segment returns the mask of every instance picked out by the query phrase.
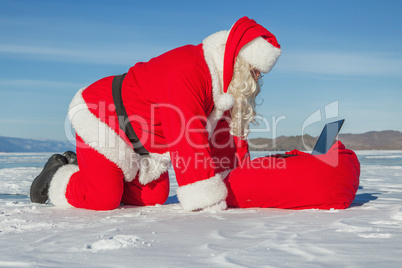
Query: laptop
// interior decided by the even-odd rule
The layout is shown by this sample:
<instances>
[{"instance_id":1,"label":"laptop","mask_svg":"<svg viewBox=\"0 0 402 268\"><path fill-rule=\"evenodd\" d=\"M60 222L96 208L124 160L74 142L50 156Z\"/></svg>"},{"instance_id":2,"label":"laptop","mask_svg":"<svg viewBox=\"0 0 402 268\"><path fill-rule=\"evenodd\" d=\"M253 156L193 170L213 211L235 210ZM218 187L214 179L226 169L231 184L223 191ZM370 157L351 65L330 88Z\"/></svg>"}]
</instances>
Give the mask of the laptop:
<instances>
[{"instance_id":1,"label":"laptop","mask_svg":"<svg viewBox=\"0 0 402 268\"><path fill-rule=\"evenodd\" d=\"M337 136L345 120L346 119L341 120L329 123L326 124L323 129L311 153L313 155L318 155L327 153L334 143Z\"/></svg>"},{"instance_id":2,"label":"laptop","mask_svg":"<svg viewBox=\"0 0 402 268\"><path fill-rule=\"evenodd\" d=\"M327 153L332 146L335 142L337 136L345 120L346 119L342 119L340 120L328 123L325 125L315 145L311 153L311 155L319 155ZM275 154L277 155L272 155L270 156L285 158L290 157L296 155L282 154Z\"/></svg>"}]
</instances>

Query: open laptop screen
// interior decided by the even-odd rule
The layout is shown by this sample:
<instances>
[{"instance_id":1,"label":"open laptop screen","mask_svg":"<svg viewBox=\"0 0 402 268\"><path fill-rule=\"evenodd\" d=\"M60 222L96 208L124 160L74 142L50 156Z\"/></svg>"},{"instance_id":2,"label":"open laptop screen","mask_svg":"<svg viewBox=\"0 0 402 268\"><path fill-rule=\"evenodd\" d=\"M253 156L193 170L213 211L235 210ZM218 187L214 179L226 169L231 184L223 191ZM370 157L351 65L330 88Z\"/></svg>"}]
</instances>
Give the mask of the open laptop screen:
<instances>
[{"instance_id":1,"label":"open laptop screen","mask_svg":"<svg viewBox=\"0 0 402 268\"><path fill-rule=\"evenodd\" d=\"M341 120L329 123L325 125L320 136L319 137L311 154L314 155L325 154L331 147L333 145L336 138L345 120L343 119Z\"/></svg>"}]
</instances>

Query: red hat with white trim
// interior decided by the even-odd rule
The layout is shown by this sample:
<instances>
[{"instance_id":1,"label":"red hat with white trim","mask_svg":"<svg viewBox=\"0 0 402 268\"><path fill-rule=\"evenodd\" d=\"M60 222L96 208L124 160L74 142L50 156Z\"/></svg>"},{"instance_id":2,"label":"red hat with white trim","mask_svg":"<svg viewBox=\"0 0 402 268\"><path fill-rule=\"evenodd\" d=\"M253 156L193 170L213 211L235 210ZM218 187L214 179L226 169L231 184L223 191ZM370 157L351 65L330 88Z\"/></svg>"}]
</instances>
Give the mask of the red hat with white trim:
<instances>
[{"instance_id":1,"label":"red hat with white trim","mask_svg":"<svg viewBox=\"0 0 402 268\"><path fill-rule=\"evenodd\" d=\"M236 58L240 56L252 66L263 73L268 73L275 64L281 53L280 45L278 43L274 35L262 26L258 24L253 20L247 17L243 17L236 22L232 27L228 36L225 48L224 60L223 81L224 85L223 90L226 93L233 76L233 70Z\"/></svg>"}]
</instances>

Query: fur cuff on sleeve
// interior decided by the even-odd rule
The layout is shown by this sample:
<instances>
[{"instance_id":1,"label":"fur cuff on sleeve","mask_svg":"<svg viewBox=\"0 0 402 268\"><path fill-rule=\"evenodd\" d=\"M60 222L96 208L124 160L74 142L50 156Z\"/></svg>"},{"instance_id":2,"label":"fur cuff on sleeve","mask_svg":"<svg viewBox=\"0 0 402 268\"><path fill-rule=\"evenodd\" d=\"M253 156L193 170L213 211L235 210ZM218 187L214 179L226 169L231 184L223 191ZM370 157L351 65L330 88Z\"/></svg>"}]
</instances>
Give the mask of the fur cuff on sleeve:
<instances>
[{"instance_id":1,"label":"fur cuff on sleeve","mask_svg":"<svg viewBox=\"0 0 402 268\"><path fill-rule=\"evenodd\" d=\"M181 205L184 210L188 211L192 211L212 206L222 201L226 200L228 192L226 185L223 181L224 177L220 174L216 174L215 176L205 180L194 182L194 183L179 187L177 191L177 195Z\"/></svg>"}]
</instances>

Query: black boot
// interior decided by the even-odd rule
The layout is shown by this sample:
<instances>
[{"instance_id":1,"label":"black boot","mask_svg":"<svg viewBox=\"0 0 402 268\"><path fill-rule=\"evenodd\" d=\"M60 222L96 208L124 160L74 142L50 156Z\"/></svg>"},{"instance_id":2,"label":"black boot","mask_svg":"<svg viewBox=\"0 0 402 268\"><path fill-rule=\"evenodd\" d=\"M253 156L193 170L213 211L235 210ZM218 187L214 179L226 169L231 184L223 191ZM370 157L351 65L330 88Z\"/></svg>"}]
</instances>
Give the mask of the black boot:
<instances>
[{"instance_id":1,"label":"black boot","mask_svg":"<svg viewBox=\"0 0 402 268\"><path fill-rule=\"evenodd\" d=\"M67 151L63 153L63 155L67 160L69 164L73 164L78 165L76 153L72 151Z\"/></svg>"},{"instance_id":2,"label":"black boot","mask_svg":"<svg viewBox=\"0 0 402 268\"><path fill-rule=\"evenodd\" d=\"M63 156L59 154L53 154L48 160L44 167L43 171L36 177L31 186L30 191L30 198L32 202L37 203L45 203L48 199L48 192L50 185L51 180L58 169L62 166L68 164L68 160Z\"/></svg>"}]
</instances>

